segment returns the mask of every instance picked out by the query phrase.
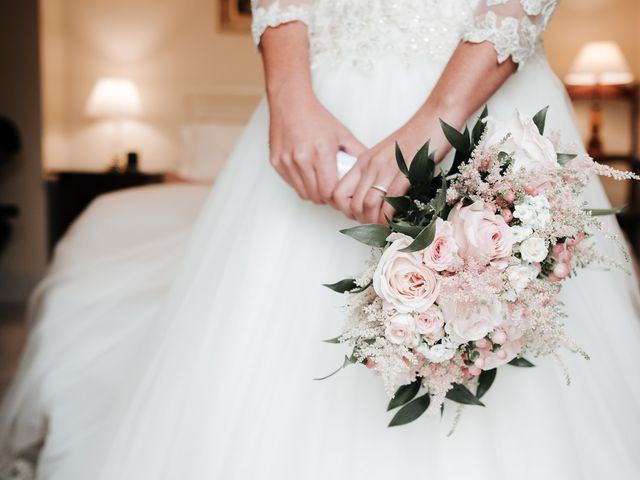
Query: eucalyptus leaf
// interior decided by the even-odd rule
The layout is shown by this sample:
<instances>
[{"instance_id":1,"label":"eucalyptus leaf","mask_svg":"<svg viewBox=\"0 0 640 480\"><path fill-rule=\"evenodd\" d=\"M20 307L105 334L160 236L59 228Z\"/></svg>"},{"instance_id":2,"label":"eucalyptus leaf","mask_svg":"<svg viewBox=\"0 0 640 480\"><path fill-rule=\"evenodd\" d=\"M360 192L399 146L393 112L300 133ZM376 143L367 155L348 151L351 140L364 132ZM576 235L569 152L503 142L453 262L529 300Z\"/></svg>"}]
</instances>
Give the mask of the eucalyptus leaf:
<instances>
[{"instance_id":1,"label":"eucalyptus leaf","mask_svg":"<svg viewBox=\"0 0 640 480\"><path fill-rule=\"evenodd\" d=\"M476 398L479 399L489 390L493 383L496 376L497 370L496 368L487 370L481 372L478 378L478 384L476 392Z\"/></svg>"},{"instance_id":2,"label":"eucalyptus leaf","mask_svg":"<svg viewBox=\"0 0 640 480\"><path fill-rule=\"evenodd\" d=\"M508 364L514 366L527 368L534 367L535 365L526 359L522 357L515 357L515 358L511 360Z\"/></svg>"},{"instance_id":3,"label":"eucalyptus leaf","mask_svg":"<svg viewBox=\"0 0 640 480\"><path fill-rule=\"evenodd\" d=\"M599 216L616 215L622 212L627 207L625 206L617 208L595 209L585 209L593 216Z\"/></svg>"},{"instance_id":4,"label":"eucalyptus leaf","mask_svg":"<svg viewBox=\"0 0 640 480\"><path fill-rule=\"evenodd\" d=\"M534 123L538 129L540 136L544 134L546 120L546 116L549 108L549 106L547 106L541 110L534 115L533 120Z\"/></svg>"},{"instance_id":5,"label":"eucalyptus leaf","mask_svg":"<svg viewBox=\"0 0 640 480\"><path fill-rule=\"evenodd\" d=\"M336 292L340 293L344 293L352 290L356 288L357 286L354 279L350 278L347 278L332 284L324 284L322 285Z\"/></svg>"},{"instance_id":6,"label":"eucalyptus leaf","mask_svg":"<svg viewBox=\"0 0 640 480\"><path fill-rule=\"evenodd\" d=\"M420 389L422 380L419 378L410 384L401 386L396 392L394 396L390 401L388 405L387 411L394 409L401 406L405 404L414 398L418 393Z\"/></svg>"},{"instance_id":7,"label":"eucalyptus leaf","mask_svg":"<svg viewBox=\"0 0 640 480\"><path fill-rule=\"evenodd\" d=\"M432 180L435 169L435 164L429 154L429 149L430 141L427 141L417 152L411 162L408 176L409 180L412 185L430 185Z\"/></svg>"},{"instance_id":8,"label":"eucalyptus leaf","mask_svg":"<svg viewBox=\"0 0 640 480\"><path fill-rule=\"evenodd\" d=\"M563 165L564 165L573 159L578 155L574 154L568 154L558 153L557 156L557 160L558 164Z\"/></svg>"},{"instance_id":9,"label":"eucalyptus leaf","mask_svg":"<svg viewBox=\"0 0 640 480\"><path fill-rule=\"evenodd\" d=\"M393 231L405 234L414 238L418 236L422 231L424 227L415 226L410 224L406 222L391 222L390 227Z\"/></svg>"},{"instance_id":10,"label":"eucalyptus leaf","mask_svg":"<svg viewBox=\"0 0 640 480\"><path fill-rule=\"evenodd\" d=\"M391 228L378 224L363 224L365 225L360 225L346 229L340 230L340 232L370 246L382 248L386 246L386 239L391 232Z\"/></svg>"},{"instance_id":11,"label":"eucalyptus leaf","mask_svg":"<svg viewBox=\"0 0 640 480\"><path fill-rule=\"evenodd\" d=\"M327 379L331 377L349 365L356 363L356 359L354 355L349 356L345 355L343 363L339 368L327 375L323 377L317 378L313 379L319 381Z\"/></svg>"},{"instance_id":12,"label":"eucalyptus leaf","mask_svg":"<svg viewBox=\"0 0 640 480\"><path fill-rule=\"evenodd\" d=\"M486 104L480 115L473 128L472 133L472 141L473 145L478 144L486 128L486 124L484 121L488 114L488 108Z\"/></svg>"},{"instance_id":13,"label":"eucalyptus leaf","mask_svg":"<svg viewBox=\"0 0 640 480\"><path fill-rule=\"evenodd\" d=\"M406 162L404 158L398 143L396 141L395 146L395 155L397 164L400 170L405 176L409 176L409 171L407 167Z\"/></svg>"},{"instance_id":14,"label":"eucalyptus leaf","mask_svg":"<svg viewBox=\"0 0 640 480\"><path fill-rule=\"evenodd\" d=\"M472 405L485 406L466 386L458 383L453 383L453 388L447 392L446 397L447 398L458 403L468 405Z\"/></svg>"},{"instance_id":15,"label":"eucalyptus leaf","mask_svg":"<svg viewBox=\"0 0 640 480\"><path fill-rule=\"evenodd\" d=\"M394 416L389 424L389 427L404 425L413 421L420 417L428 408L431 399L429 393L426 394L414 399L402 407Z\"/></svg>"},{"instance_id":16,"label":"eucalyptus leaf","mask_svg":"<svg viewBox=\"0 0 640 480\"><path fill-rule=\"evenodd\" d=\"M325 343L334 344L338 344L342 343L341 340L342 337L340 336L329 339L324 340L321 342Z\"/></svg>"},{"instance_id":17,"label":"eucalyptus leaf","mask_svg":"<svg viewBox=\"0 0 640 480\"><path fill-rule=\"evenodd\" d=\"M384 200L392 206L397 212L401 213L405 213L409 209L411 205L411 199L407 196L384 196Z\"/></svg>"},{"instance_id":18,"label":"eucalyptus leaf","mask_svg":"<svg viewBox=\"0 0 640 480\"><path fill-rule=\"evenodd\" d=\"M408 246L398 251L402 252L414 252L422 250L428 247L433 241L435 237L435 218L417 235L412 243Z\"/></svg>"}]
</instances>

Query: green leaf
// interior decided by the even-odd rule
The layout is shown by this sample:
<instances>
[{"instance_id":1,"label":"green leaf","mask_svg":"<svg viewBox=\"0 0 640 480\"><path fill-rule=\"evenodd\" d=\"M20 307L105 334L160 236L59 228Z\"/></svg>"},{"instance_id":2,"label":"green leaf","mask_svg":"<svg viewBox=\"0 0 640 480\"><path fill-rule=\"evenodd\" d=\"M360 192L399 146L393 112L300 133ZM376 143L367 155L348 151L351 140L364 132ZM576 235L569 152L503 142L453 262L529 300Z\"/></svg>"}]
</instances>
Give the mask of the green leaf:
<instances>
[{"instance_id":1,"label":"green leaf","mask_svg":"<svg viewBox=\"0 0 640 480\"><path fill-rule=\"evenodd\" d=\"M593 216L599 216L616 215L622 212L627 207L625 206L617 208L595 209L585 209Z\"/></svg>"},{"instance_id":2,"label":"green leaf","mask_svg":"<svg viewBox=\"0 0 640 480\"><path fill-rule=\"evenodd\" d=\"M417 378L415 381L410 384L401 386L395 394L393 399L389 402L387 410L388 411L404 405L415 397L419 391L421 386L421 378Z\"/></svg>"},{"instance_id":3,"label":"green leaf","mask_svg":"<svg viewBox=\"0 0 640 480\"><path fill-rule=\"evenodd\" d=\"M318 378L314 378L314 380L320 381L329 378L348 366L349 365L356 363L357 360L353 354L350 357L346 355L345 355L343 363L339 368L327 375L323 377Z\"/></svg>"},{"instance_id":4,"label":"green leaf","mask_svg":"<svg viewBox=\"0 0 640 480\"><path fill-rule=\"evenodd\" d=\"M548 110L549 106L547 106L541 110L534 115L533 120L534 123L538 129L540 136L544 134L545 125L546 121L546 117Z\"/></svg>"},{"instance_id":5,"label":"green leaf","mask_svg":"<svg viewBox=\"0 0 640 480\"><path fill-rule=\"evenodd\" d=\"M495 367L494 369L482 371L478 378L478 384L476 392L476 398L479 399L489 390L493 383L496 376L497 370Z\"/></svg>"},{"instance_id":6,"label":"green leaf","mask_svg":"<svg viewBox=\"0 0 640 480\"><path fill-rule=\"evenodd\" d=\"M447 392L446 397L447 398L458 403L468 405L472 405L485 406L466 386L458 383L453 383L453 388Z\"/></svg>"},{"instance_id":7,"label":"green leaf","mask_svg":"<svg viewBox=\"0 0 640 480\"><path fill-rule=\"evenodd\" d=\"M386 246L386 239L391 232L391 229L382 225L376 224L366 224L364 225L360 225L346 229L340 230L340 232L370 246L382 248Z\"/></svg>"},{"instance_id":8,"label":"green leaf","mask_svg":"<svg viewBox=\"0 0 640 480\"><path fill-rule=\"evenodd\" d=\"M352 290L357 287L355 280L351 278L347 278L332 284L324 284L322 285L336 292L340 293L344 293Z\"/></svg>"},{"instance_id":9,"label":"green leaf","mask_svg":"<svg viewBox=\"0 0 640 480\"><path fill-rule=\"evenodd\" d=\"M417 152L413 159L409 168L409 172L408 176L409 180L412 185L430 185L435 169L435 164L432 158L429 154L429 147L430 141L427 141Z\"/></svg>"},{"instance_id":10,"label":"green leaf","mask_svg":"<svg viewBox=\"0 0 640 480\"><path fill-rule=\"evenodd\" d=\"M445 136L451 145L457 150L465 152L469 150L471 145L470 140L468 134L468 129L465 130L466 135L460 132L450 125L440 119L440 123Z\"/></svg>"},{"instance_id":11,"label":"green leaf","mask_svg":"<svg viewBox=\"0 0 640 480\"><path fill-rule=\"evenodd\" d=\"M427 409L430 403L430 396L428 392L403 406L394 416L389 424L389 427L403 425L412 422L421 416Z\"/></svg>"},{"instance_id":12,"label":"green leaf","mask_svg":"<svg viewBox=\"0 0 640 480\"><path fill-rule=\"evenodd\" d=\"M472 133L472 141L473 145L478 144L486 128L486 124L483 120L487 117L488 113L488 108L486 104L480 115L473 128Z\"/></svg>"},{"instance_id":13,"label":"green leaf","mask_svg":"<svg viewBox=\"0 0 640 480\"><path fill-rule=\"evenodd\" d=\"M406 222L400 222L394 222L390 223L390 227L393 231L405 234L413 238L417 237L424 228L419 226L412 225Z\"/></svg>"},{"instance_id":14,"label":"green leaf","mask_svg":"<svg viewBox=\"0 0 640 480\"><path fill-rule=\"evenodd\" d=\"M384 200L392 206L397 212L402 213L406 212L410 208L411 204L411 199L407 196L384 196Z\"/></svg>"},{"instance_id":15,"label":"green leaf","mask_svg":"<svg viewBox=\"0 0 640 480\"><path fill-rule=\"evenodd\" d=\"M534 367L535 365L526 359L522 357L515 357L515 358L511 360L508 364L518 367L523 367L527 368Z\"/></svg>"},{"instance_id":16,"label":"green leaf","mask_svg":"<svg viewBox=\"0 0 640 480\"><path fill-rule=\"evenodd\" d=\"M395 146L395 155L397 164L400 170L405 176L409 176L409 171L398 143L396 141Z\"/></svg>"},{"instance_id":17,"label":"green leaf","mask_svg":"<svg viewBox=\"0 0 640 480\"><path fill-rule=\"evenodd\" d=\"M426 248L433 242L435 235L435 216L430 223L425 227L422 230L415 238L413 242L408 246L398 251L402 252L414 252L422 250Z\"/></svg>"},{"instance_id":18,"label":"green leaf","mask_svg":"<svg viewBox=\"0 0 640 480\"><path fill-rule=\"evenodd\" d=\"M325 343L334 344L338 344L342 343L341 340L342 337L340 336L329 339L324 340L321 342Z\"/></svg>"},{"instance_id":19,"label":"green leaf","mask_svg":"<svg viewBox=\"0 0 640 480\"><path fill-rule=\"evenodd\" d=\"M447 188L447 184L445 172L443 171L441 174L441 186L434 200L434 207L436 214L440 214L444 209L446 205Z\"/></svg>"},{"instance_id":20,"label":"green leaf","mask_svg":"<svg viewBox=\"0 0 640 480\"><path fill-rule=\"evenodd\" d=\"M558 153L557 156L557 160L558 164L563 165L564 165L577 156L576 154L568 154Z\"/></svg>"}]
</instances>

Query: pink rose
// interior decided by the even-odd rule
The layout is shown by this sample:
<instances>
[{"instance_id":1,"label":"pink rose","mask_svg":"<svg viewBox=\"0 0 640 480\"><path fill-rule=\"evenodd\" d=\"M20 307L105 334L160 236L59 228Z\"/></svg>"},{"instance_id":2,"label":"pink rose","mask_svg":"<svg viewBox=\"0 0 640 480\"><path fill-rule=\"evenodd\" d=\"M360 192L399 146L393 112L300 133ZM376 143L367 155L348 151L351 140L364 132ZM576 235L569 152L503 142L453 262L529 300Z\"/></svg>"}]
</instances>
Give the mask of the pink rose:
<instances>
[{"instance_id":1,"label":"pink rose","mask_svg":"<svg viewBox=\"0 0 640 480\"><path fill-rule=\"evenodd\" d=\"M404 313L425 311L433 304L439 293L440 285L437 274L423 263L421 253L404 253L399 251L407 246L413 241L411 237L398 233L393 233L386 239L392 242L382 255L373 276L373 287L378 296L390 304L399 312Z\"/></svg>"},{"instance_id":2,"label":"pink rose","mask_svg":"<svg viewBox=\"0 0 640 480\"><path fill-rule=\"evenodd\" d=\"M449 220L453 225L455 239L459 248L459 255L463 257L471 257L483 264L489 263L493 260L504 258L511 255L514 242L513 234L502 216L496 214L480 200L464 208L459 202L450 213Z\"/></svg>"},{"instance_id":3,"label":"pink rose","mask_svg":"<svg viewBox=\"0 0 640 480\"><path fill-rule=\"evenodd\" d=\"M440 304L445 320L445 330L454 341L461 344L471 341L480 340L493 330L503 322L503 311L501 303L497 301L483 303L458 301L445 301Z\"/></svg>"},{"instance_id":4,"label":"pink rose","mask_svg":"<svg viewBox=\"0 0 640 480\"><path fill-rule=\"evenodd\" d=\"M444 317L440 308L433 306L425 312L418 315L416 321L418 333L426 336L429 340L434 342L440 340L444 335Z\"/></svg>"},{"instance_id":5,"label":"pink rose","mask_svg":"<svg viewBox=\"0 0 640 480\"><path fill-rule=\"evenodd\" d=\"M412 315L405 313L396 314L388 320L385 332L385 336L391 343L405 345L409 347L413 347L417 346L419 342L419 338L416 331L416 321Z\"/></svg>"},{"instance_id":6,"label":"pink rose","mask_svg":"<svg viewBox=\"0 0 640 480\"><path fill-rule=\"evenodd\" d=\"M423 251L423 259L425 264L436 271L455 271L461 266L462 261L458 254L458 246L454 237L453 226L451 222L442 220L441 218L437 218L436 223L436 232L433 242Z\"/></svg>"}]
</instances>

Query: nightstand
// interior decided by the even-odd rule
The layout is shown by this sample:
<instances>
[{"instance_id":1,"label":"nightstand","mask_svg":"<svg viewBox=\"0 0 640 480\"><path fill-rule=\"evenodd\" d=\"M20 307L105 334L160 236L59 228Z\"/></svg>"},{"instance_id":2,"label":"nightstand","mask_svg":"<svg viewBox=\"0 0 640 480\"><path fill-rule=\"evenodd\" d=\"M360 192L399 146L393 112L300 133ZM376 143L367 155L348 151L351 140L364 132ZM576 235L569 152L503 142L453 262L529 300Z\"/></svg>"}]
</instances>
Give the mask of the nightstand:
<instances>
[{"instance_id":1,"label":"nightstand","mask_svg":"<svg viewBox=\"0 0 640 480\"><path fill-rule=\"evenodd\" d=\"M46 179L48 211L48 250L50 255L57 243L69 226L88 205L98 196L105 193L127 188L163 182L164 174L146 174L138 171L121 173L109 172L70 172L57 172L49 174Z\"/></svg>"}]
</instances>

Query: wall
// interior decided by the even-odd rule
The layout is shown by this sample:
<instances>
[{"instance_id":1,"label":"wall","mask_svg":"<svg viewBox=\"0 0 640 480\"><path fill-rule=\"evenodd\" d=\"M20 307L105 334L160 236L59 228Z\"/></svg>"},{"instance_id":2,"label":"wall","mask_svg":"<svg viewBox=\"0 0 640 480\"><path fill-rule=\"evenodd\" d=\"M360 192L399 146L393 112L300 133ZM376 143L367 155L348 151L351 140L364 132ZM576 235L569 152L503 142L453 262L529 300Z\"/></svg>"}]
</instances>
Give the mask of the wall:
<instances>
[{"instance_id":1,"label":"wall","mask_svg":"<svg viewBox=\"0 0 640 480\"><path fill-rule=\"evenodd\" d=\"M16 203L22 212L14 224L14 234L7 249L0 258L0 301L18 301L23 299L45 269L45 223L43 186L41 172L41 137L38 14L38 0L3 0L0 18L0 58L2 62L2 73L0 77L0 113L9 116L17 125L22 134L23 151L13 163L0 171L0 203Z\"/></svg>"},{"instance_id":2,"label":"wall","mask_svg":"<svg viewBox=\"0 0 640 480\"><path fill-rule=\"evenodd\" d=\"M83 108L93 83L103 75L126 75L138 83L146 111L144 117L126 125L125 145L140 151L143 170L164 170L174 166L179 153L179 127L184 119L184 96L191 91L206 86L260 90L262 83L261 66L248 34L220 32L217 23L217 0L43 0L44 93L46 122L45 139L45 169L103 169L113 154L113 140L109 124L91 121L84 117ZM577 51L584 42L595 39L614 39L620 43L640 79L640 40L637 26L640 22L640 0L563 0L546 36L551 64L561 76L566 74ZM613 109L613 120L605 119L605 136L616 132L621 111ZM623 150L629 138L619 134L612 145L619 150ZM581 108L580 125L586 136L585 106Z\"/></svg>"},{"instance_id":3,"label":"wall","mask_svg":"<svg viewBox=\"0 0 640 480\"><path fill-rule=\"evenodd\" d=\"M179 147L179 127L184 119L184 97L190 92L215 85L237 90L259 91L263 82L259 58L248 35L218 31L218 2L214 0L54 0L60 3L60 8L44 10L44 26L50 21L60 24L59 15L64 17L65 75L45 70L45 84L51 84L50 88L45 88L45 104L49 106L66 96L65 117L53 119L51 124L47 123L47 139L55 137L54 131L67 130L67 145L63 148L46 150L46 169L103 169L112 155L112 138L109 123L91 121L84 117L83 110L93 84L100 76L121 75L132 78L140 89L145 112L140 121L128 122L125 128L125 147L140 150L142 168L148 170L166 170L175 165Z\"/></svg>"}]
</instances>

